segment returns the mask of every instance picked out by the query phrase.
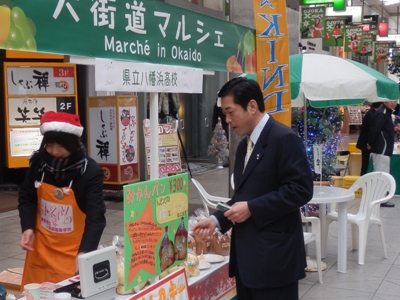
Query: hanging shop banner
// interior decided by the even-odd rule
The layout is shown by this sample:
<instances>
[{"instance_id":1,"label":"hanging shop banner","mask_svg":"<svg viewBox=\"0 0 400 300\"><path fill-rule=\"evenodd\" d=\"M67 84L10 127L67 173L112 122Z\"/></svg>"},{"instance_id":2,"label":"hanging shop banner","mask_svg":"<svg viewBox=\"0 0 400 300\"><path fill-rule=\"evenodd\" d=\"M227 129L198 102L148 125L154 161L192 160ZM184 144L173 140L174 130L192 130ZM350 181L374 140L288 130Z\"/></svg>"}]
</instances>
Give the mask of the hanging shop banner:
<instances>
[{"instance_id":1,"label":"hanging shop banner","mask_svg":"<svg viewBox=\"0 0 400 300\"><path fill-rule=\"evenodd\" d=\"M104 174L103 182L107 184L116 184L120 185L139 181L138 137L137 132L137 121L138 103L137 96L96 96L87 98L87 112L89 125L88 130L88 150L89 154L99 165L102 169Z\"/></svg>"},{"instance_id":2,"label":"hanging shop banner","mask_svg":"<svg viewBox=\"0 0 400 300\"><path fill-rule=\"evenodd\" d=\"M24 168L29 166L29 158L33 152L39 148L42 138L39 131L41 117L45 112L50 111L65 112L74 114L77 113L76 74L76 66L72 64L60 63L37 63L26 62L22 63L6 62L4 65L4 84L5 88L4 95L4 108L6 120L6 141L9 141L9 147L7 150L6 160L8 168Z\"/></svg>"},{"instance_id":3,"label":"hanging shop banner","mask_svg":"<svg viewBox=\"0 0 400 300\"><path fill-rule=\"evenodd\" d=\"M325 19L325 23L324 30L325 34L323 40L323 45L324 47L328 47L343 46L344 39L345 33L345 18L331 17L326 17Z\"/></svg>"},{"instance_id":4,"label":"hanging shop banner","mask_svg":"<svg viewBox=\"0 0 400 300\"><path fill-rule=\"evenodd\" d=\"M345 52L349 52L356 53L361 52L362 48L362 44L363 28L362 26L346 26L345 31L345 35L344 50Z\"/></svg>"},{"instance_id":5,"label":"hanging shop banner","mask_svg":"<svg viewBox=\"0 0 400 300\"><path fill-rule=\"evenodd\" d=\"M266 111L277 120L289 126L291 125L291 106L290 83L289 60L289 39L286 16L286 0L281 0L273 2L253 0L254 16L256 28L256 46L257 52L256 57L257 61L253 63L256 68L257 81L262 89Z\"/></svg>"},{"instance_id":6,"label":"hanging shop banner","mask_svg":"<svg viewBox=\"0 0 400 300\"><path fill-rule=\"evenodd\" d=\"M367 33L363 32L362 37L362 44L361 51L357 53L355 53L355 56L372 56L373 44L376 38L376 35L372 33Z\"/></svg>"},{"instance_id":7,"label":"hanging shop banner","mask_svg":"<svg viewBox=\"0 0 400 300\"><path fill-rule=\"evenodd\" d=\"M202 93L203 83L203 70L194 68L183 67L162 65L112 60L95 59L95 87L96 91L100 91L145 92L166 92L183 93L187 92L196 93Z\"/></svg>"},{"instance_id":8,"label":"hanging shop banner","mask_svg":"<svg viewBox=\"0 0 400 300\"><path fill-rule=\"evenodd\" d=\"M188 219L188 174L186 173L163 178L123 186L124 211L124 286L126 290L141 284L174 266L184 263L187 257Z\"/></svg>"},{"instance_id":9,"label":"hanging shop banner","mask_svg":"<svg viewBox=\"0 0 400 300\"><path fill-rule=\"evenodd\" d=\"M164 177L170 174L174 174L182 172L181 163L179 144L177 129L177 122L173 122L169 124L159 124L158 137L158 141L159 147L158 151L159 155L159 177ZM150 126L150 120L146 118L143 122L143 129L145 141L146 156L148 175L150 175L150 155L151 151L150 142L151 137Z\"/></svg>"},{"instance_id":10,"label":"hanging shop banner","mask_svg":"<svg viewBox=\"0 0 400 300\"><path fill-rule=\"evenodd\" d=\"M301 17L300 31L300 35L302 39L311 38L321 38L325 36L325 33L323 25L325 22L325 6L319 6L317 7L300 7Z\"/></svg>"},{"instance_id":11,"label":"hanging shop banner","mask_svg":"<svg viewBox=\"0 0 400 300\"><path fill-rule=\"evenodd\" d=\"M374 62L380 63L387 62L389 58L388 53L389 53L389 49L394 47L395 46L395 42L374 42L373 45L373 58Z\"/></svg>"},{"instance_id":12,"label":"hanging shop banner","mask_svg":"<svg viewBox=\"0 0 400 300\"><path fill-rule=\"evenodd\" d=\"M182 268L170 274L166 277L155 283L151 285L144 290L136 294L129 298L129 300L161 300L168 299L181 300L185 300L190 299L189 292L189 287L187 281L185 269Z\"/></svg>"},{"instance_id":13,"label":"hanging shop banner","mask_svg":"<svg viewBox=\"0 0 400 300\"><path fill-rule=\"evenodd\" d=\"M229 22L211 17L155 0L129 1L62 1L34 0L36 1L16 0L7 1L0 0L0 48L7 49L55 53L67 55L126 60L172 65L188 66L203 69L226 71L228 58L236 55L240 41L248 31L252 29Z\"/></svg>"}]
</instances>

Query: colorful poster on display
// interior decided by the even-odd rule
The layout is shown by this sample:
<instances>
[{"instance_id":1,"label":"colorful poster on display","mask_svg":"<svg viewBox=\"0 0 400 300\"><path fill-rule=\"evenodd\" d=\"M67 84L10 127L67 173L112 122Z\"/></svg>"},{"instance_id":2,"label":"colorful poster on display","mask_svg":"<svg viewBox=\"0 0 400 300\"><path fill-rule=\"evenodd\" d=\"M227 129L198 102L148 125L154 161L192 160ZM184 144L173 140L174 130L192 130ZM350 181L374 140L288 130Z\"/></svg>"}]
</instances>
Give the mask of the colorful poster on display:
<instances>
[{"instance_id":1,"label":"colorful poster on display","mask_svg":"<svg viewBox=\"0 0 400 300\"><path fill-rule=\"evenodd\" d=\"M362 35L362 44L361 51L357 53L354 54L357 56L372 56L373 44L376 38L376 35L372 33L365 33L365 31Z\"/></svg>"},{"instance_id":2,"label":"colorful poster on display","mask_svg":"<svg viewBox=\"0 0 400 300\"><path fill-rule=\"evenodd\" d=\"M88 115L89 125L87 129L89 133L88 150L89 154L99 165L102 169L104 174L104 183L109 184L121 184L139 181L138 139L137 132L137 96L106 96L102 97L88 97L87 102Z\"/></svg>"},{"instance_id":3,"label":"colorful poster on display","mask_svg":"<svg viewBox=\"0 0 400 300\"><path fill-rule=\"evenodd\" d=\"M273 2L253 0L254 16L256 28L256 62L253 62L255 72L258 83L262 89L265 109L270 115L273 115L274 119L290 127L291 125L291 105L290 82L289 59L289 38L286 15L286 4L285 0Z\"/></svg>"},{"instance_id":4,"label":"colorful poster on display","mask_svg":"<svg viewBox=\"0 0 400 300\"><path fill-rule=\"evenodd\" d=\"M174 174L182 172L181 163L179 144L177 129L177 122L173 122L169 124L159 124L158 136L159 154L159 177L164 177L169 175L167 174ZM150 174L150 158L151 152L150 141L151 137L150 126L150 120L146 118L143 122L143 129L145 141L147 168L149 176Z\"/></svg>"},{"instance_id":5,"label":"colorful poster on display","mask_svg":"<svg viewBox=\"0 0 400 300\"><path fill-rule=\"evenodd\" d=\"M123 186L124 212L124 284L125 290L139 285L167 270L172 267L184 262L187 258L188 220L188 173L176 175Z\"/></svg>"},{"instance_id":6,"label":"colorful poster on display","mask_svg":"<svg viewBox=\"0 0 400 300\"><path fill-rule=\"evenodd\" d=\"M19 0L0 0L0 48L5 49L52 53L74 56L90 57L143 62L150 63L192 67L202 69L227 71L227 62L231 56L236 57L238 45L249 30L254 35L253 29L212 17L155 0L137 1L60 1L37 0L33 1Z\"/></svg>"},{"instance_id":7,"label":"colorful poster on display","mask_svg":"<svg viewBox=\"0 0 400 300\"><path fill-rule=\"evenodd\" d=\"M325 20L325 25L324 29L325 33L323 40L323 45L324 47L328 47L343 46L345 33L345 18L330 17L326 17Z\"/></svg>"},{"instance_id":8,"label":"colorful poster on display","mask_svg":"<svg viewBox=\"0 0 400 300\"><path fill-rule=\"evenodd\" d=\"M317 7L300 7L301 20L300 27L300 37L303 39L317 38L321 38L325 37L324 27L323 25L325 22L325 6L319 6Z\"/></svg>"},{"instance_id":9,"label":"colorful poster on display","mask_svg":"<svg viewBox=\"0 0 400 300\"><path fill-rule=\"evenodd\" d=\"M362 48L362 43L363 27L361 26L346 26L345 31L344 50L345 52L349 52L356 53L361 52Z\"/></svg>"},{"instance_id":10,"label":"colorful poster on display","mask_svg":"<svg viewBox=\"0 0 400 300\"><path fill-rule=\"evenodd\" d=\"M373 58L374 62L379 63L387 62L389 58L388 52L389 54L389 49L393 47L395 44L395 42L374 42L373 45Z\"/></svg>"}]
</instances>

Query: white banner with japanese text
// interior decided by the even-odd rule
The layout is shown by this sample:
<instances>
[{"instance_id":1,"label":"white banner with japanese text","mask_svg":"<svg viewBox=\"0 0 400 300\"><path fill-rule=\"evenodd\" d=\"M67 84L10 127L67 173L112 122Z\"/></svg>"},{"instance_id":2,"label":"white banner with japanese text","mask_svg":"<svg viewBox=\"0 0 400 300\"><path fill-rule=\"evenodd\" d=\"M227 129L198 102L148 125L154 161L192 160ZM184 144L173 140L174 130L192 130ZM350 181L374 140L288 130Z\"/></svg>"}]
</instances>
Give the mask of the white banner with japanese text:
<instances>
[{"instance_id":1,"label":"white banner with japanese text","mask_svg":"<svg viewBox=\"0 0 400 300\"><path fill-rule=\"evenodd\" d=\"M179 66L173 66L133 62L96 59L95 64L95 91L107 91L111 92L116 91L154 92L191 93L201 93L203 85L203 70L199 69Z\"/></svg>"}]
</instances>

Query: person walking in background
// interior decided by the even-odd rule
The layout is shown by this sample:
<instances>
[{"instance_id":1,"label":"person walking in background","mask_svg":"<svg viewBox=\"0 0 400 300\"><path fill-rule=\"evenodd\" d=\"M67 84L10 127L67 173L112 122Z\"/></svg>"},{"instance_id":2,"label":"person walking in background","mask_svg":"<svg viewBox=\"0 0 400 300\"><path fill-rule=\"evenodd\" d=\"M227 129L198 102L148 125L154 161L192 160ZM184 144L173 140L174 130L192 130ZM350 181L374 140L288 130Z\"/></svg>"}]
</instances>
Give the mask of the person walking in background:
<instances>
[{"instance_id":1,"label":"person walking in background","mask_svg":"<svg viewBox=\"0 0 400 300\"><path fill-rule=\"evenodd\" d=\"M101 236L106 224L105 215L106 210L103 198L103 172L96 162L86 155L86 150L80 140L83 130L78 115L61 112L48 111L41 118L40 132L44 136L39 149L33 153L24 181L19 191L18 207L22 232L20 243L23 249L27 250L21 287L28 283L37 282L58 282L78 274L77 257L81 254L92 251L97 249Z\"/></svg>"},{"instance_id":2,"label":"person walking in background","mask_svg":"<svg viewBox=\"0 0 400 300\"><path fill-rule=\"evenodd\" d=\"M312 198L313 184L311 171L302 142L292 129L276 121L265 112L263 94L257 82L243 77L237 77L226 83L219 92L222 110L226 117L226 121L237 134L246 137L238 144L234 169L234 197L228 202L230 209L225 212L218 211L211 216L198 222L192 228L195 236L206 237L211 236L217 225L224 234L232 227L231 245L229 265L229 275L236 278L237 300L260 300L271 299L298 300L298 280L305 277L306 258L300 208Z\"/></svg>"},{"instance_id":3,"label":"person walking in background","mask_svg":"<svg viewBox=\"0 0 400 300\"><path fill-rule=\"evenodd\" d=\"M392 156L394 147L394 132L399 132L400 128L394 126L392 117L393 111L397 105L397 101L386 101L376 112L373 117L372 125L369 131L367 142L367 149L371 151L371 155L373 163L373 171L380 171L390 173L390 157ZM395 205L389 201L380 205L384 207L394 207Z\"/></svg>"},{"instance_id":4,"label":"person walking in background","mask_svg":"<svg viewBox=\"0 0 400 300\"><path fill-rule=\"evenodd\" d=\"M367 142L369 131L372 125L373 119L373 117L376 111L382 106L383 102L376 102L371 104L371 107L365 115L362 121L361 131L360 132L359 137L357 141L356 147L361 150L362 161L361 170L360 174L361 176L367 173L370 157L371 151L367 149Z\"/></svg>"}]
</instances>

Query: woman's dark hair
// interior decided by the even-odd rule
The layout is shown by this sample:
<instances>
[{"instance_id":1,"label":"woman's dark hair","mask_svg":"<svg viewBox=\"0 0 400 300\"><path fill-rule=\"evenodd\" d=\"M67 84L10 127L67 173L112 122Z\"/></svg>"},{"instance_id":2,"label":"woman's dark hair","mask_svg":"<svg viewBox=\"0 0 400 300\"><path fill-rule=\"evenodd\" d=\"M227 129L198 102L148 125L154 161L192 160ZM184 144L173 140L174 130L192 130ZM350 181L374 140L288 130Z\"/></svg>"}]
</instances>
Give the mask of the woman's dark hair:
<instances>
[{"instance_id":1,"label":"woman's dark hair","mask_svg":"<svg viewBox=\"0 0 400 300\"><path fill-rule=\"evenodd\" d=\"M219 97L232 96L235 104L238 104L246 110L248 105L249 101L253 99L257 102L258 108L260 112L264 112L265 110L263 95L261 90L257 82L253 80L242 77L236 77L226 83L221 89L218 94Z\"/></svg>"},{"instance_id":2,"label":"woman's dark hair","mask_svg":"<svg viewBox=\"0 0 400 300\"><path fill-rule=\"evenodd\" d=\"M44 135L41 143L40 150L44 148L46 144L55 143L63 146L66 150L72 154L73 153L77 151L80 147L80 137L77 136L73 134L61 132L51 131L44 133Z\"/></svg>"}]
</instances>

